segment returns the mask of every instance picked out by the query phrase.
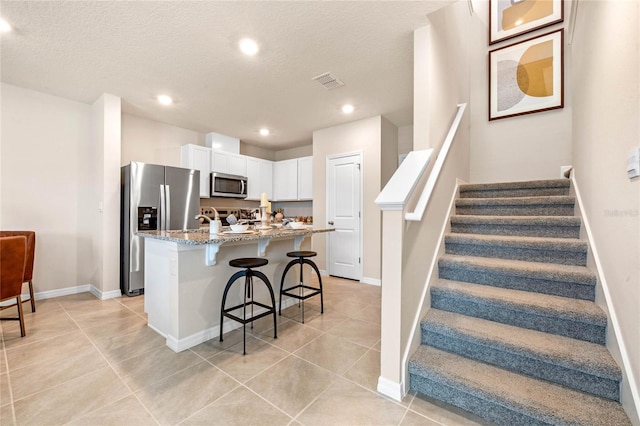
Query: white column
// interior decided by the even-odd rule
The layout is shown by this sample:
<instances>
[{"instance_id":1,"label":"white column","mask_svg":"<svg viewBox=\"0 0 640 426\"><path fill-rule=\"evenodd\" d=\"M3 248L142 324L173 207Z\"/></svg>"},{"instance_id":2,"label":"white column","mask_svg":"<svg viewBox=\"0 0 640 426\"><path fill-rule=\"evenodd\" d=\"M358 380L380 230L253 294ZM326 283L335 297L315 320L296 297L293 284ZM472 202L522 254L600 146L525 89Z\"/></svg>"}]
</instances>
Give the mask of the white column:
<instances>
[{"instance_id":1,"label":"white column","mask_svg":"<svg viewBox=\"0 0 640 426\"><path fill-rule=\"evenodd\" d=\"M382 278L381 329L381 366L377 389L382 394L399 401L404 397L404 390L402 364L402 348L401 321L403 237L404 220L402 206L398 206L400 210L383 210L382 227Z\"/></svg>"}]
</instances>

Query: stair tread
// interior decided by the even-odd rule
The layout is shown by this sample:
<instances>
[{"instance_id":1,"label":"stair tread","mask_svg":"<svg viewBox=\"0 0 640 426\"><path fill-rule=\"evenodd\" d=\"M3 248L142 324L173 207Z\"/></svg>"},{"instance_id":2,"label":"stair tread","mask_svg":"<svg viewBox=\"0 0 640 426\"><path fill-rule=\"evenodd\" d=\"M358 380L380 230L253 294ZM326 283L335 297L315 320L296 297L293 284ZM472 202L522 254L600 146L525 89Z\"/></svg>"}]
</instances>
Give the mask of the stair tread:
<instances>
[{"instance_id":1,"label":"stair tread","mask_svg":"<svg viewBox=\"0 0 640 426\"><path fill-rule=\"evenodd\" d=\"M559 226L581 226L581 221L579 217L571 216L507 216L485 215L451 215L451 222L454 223L477 224L477 223L484 224L519 225L520 226L544 225Z\"/></svg>"},{"instance_id":2,"label":"stair tread","mask_svg":"<svg viewBox=\"0 0 640 426\"><path fill-rule=\"evenodd\" d=\"M545 381L510 372L490 365L431 347L422 344L413 355L409 364L410 373L422 376L428 379L466 392L482 399L491 401L512 410L551 424L609 425L626 425L630 423L621 405L616 402L571 389Z\"/></svg>"},{"instance_id":3,"label":"stair tread","mask_svg":"<svg viewBox=\"0 0 640 426\"><path fill-rule=\"evenodd\" d=\"M596 281L595 274L584 266L556 264L551 264L518 260L491 258L448 254L444 254L439 261L439 266L462 266L466 269L488 269L510 275L532 277L562 282L572 282L578 284L591 285L595 285Z\"/></svg>"},{"instance_id":4,"label":"stair tread","mask_svg":"<svg viewBox=\"0 0 640 426\"><path fill-rule=\"evenodd\" d=\"M441 279L432 285L432 291L451 293L467 298L471 298L488 303L496 303L514 310L533 312L541 315L566 319L602 326L607 326L607 317L605 312L593 302L585 300L505 288Z\"/></svg>"},{"instance_id":5,"label":"stair tread","mask_svg":"<svg viewBox=\"0 0 640 426\"><path fill-rule=\"evenodd\" d=\"M509 189L521 189L525 188L529 189L544 188L570 188L570 180L566 179L553 179L551 180L534 180L524 181L506 182L484 183L472 183L460 185L460 191L463 192L484 190Z\"/></svg>"},{"instance_id":6,"label":"stair tread","mask_svg":"<svg viewBox=\"0 0 640 426\"><path fill-rule=\"evenodd\" d=\"M502 349L511 353L516 353L534 359L600 377L620 381L621 377L620 369L605 346L571 338L518 327L431 308L423 318L423 324L427 325L429 329L451 337L455 336L467 340L471 339L486 346Z\"/></svg>"},{"instance_id":7,"label":"stair tread","mask_svg":"<svg viewBox=\"0 0 640 426\"><path fill-rule=\"evenodd\" d=\"M537 237L515 236L509 236L482 234L451 233L445 235L445 241L463 244L498 245L506 247L521 247L541 249L570 251L575 252L586 252L588 249L588 242L572 238Z\"/></svg>"},{"instance_id":8,"label":"stair tread","mask_svg":"<svg viewBox=\"0 0 640 426\"><path fill-rule=\"evenodd\" d=\"M570 204L575 204L575 197L569 196L551 195L547 196L511 197L479 198L456 198L456 206L492 205L496 206L505 205L515 205L519 206L536 205L547 205Z\"/></svg>"}]
</instances>

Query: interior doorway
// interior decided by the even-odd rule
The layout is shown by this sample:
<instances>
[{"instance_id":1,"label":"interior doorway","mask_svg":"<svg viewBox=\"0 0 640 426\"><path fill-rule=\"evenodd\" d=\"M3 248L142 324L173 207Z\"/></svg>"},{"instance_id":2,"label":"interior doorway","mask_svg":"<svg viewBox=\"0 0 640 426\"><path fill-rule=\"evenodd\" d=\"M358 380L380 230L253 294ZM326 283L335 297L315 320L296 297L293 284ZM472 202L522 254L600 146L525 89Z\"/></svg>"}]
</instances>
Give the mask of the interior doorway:
<instances>
[{"instance_id":1,"label":"interior doorway","mask_svg":"<svg viewBox=\"0 0 640 426\"><path fill-rule=\"evenodd\" d=\"M327 234L328 270L329 275L356 280L360 280L362 276L362 208L362 153L350 153L328 156L326 161L327 173L326 192L328 225L333 226L336 230Z\"/></svg>"}]
</instances>

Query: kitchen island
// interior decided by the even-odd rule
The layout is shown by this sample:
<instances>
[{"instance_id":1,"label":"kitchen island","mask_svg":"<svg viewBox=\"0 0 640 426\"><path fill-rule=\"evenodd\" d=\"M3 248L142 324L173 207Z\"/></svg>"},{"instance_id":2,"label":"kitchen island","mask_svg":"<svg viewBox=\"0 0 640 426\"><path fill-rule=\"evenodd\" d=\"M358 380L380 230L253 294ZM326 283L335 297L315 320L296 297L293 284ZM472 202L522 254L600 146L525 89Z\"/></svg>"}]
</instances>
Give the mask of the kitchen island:
<instances>
[{"instance_id":1,"label":"kitchen island","mask_svg":"<svg viewBox=\"0 0 640 426\"><path fill-rule=\"evenodd\" d=\"M217 235L210 235L208 229L180 231L151 231L137 232L138 236L144 237L145 299L145 311L148 315L148 326L166 338L166 343L173 351L179 352L211 339L220 337L220 306L225 285L231 276L240 269L228 266L229 260L245 257L264 257L270 262L259 270L269 278L278 302L278 296L282 274L288 262L293 259L286 257L287 252L295 250L309 250L311 246L311 237L314 233L329 232L334 229L304 227L300 229L275 228L245 233L223 232ZM234 306L242 303L244 285L236 283L227 296L227 306ZM270 301L269 294L265 286L256 283L254 296L255 300ZM223 334L242 325L228 319L224 324ZM297 274L289 273L286 278L286 284L296 284ZM283 298L283 308L297 302L295 299ZM309 270L305 267L305 282L309 279Z\"/></svg>"}]
</instances>

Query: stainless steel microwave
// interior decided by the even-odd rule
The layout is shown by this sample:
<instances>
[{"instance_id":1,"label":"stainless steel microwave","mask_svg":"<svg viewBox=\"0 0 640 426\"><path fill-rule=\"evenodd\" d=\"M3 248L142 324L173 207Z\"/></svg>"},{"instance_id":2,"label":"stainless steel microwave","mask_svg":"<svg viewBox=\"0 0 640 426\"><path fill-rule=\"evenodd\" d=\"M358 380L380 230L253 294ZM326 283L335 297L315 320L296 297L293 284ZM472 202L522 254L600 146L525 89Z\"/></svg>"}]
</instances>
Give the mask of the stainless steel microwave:
<instances>
[{"instance_id":1,"label":"stainless steel microwave","mask_svg":"<svg viewBox=\"0 0 640 426\"><path fill-rule=\"evenodd\" d=\"M247 198L247 177L215 172L210 173L210 195L213 197L222 197L243 198Z\"/></svg>"}]
</instances>

